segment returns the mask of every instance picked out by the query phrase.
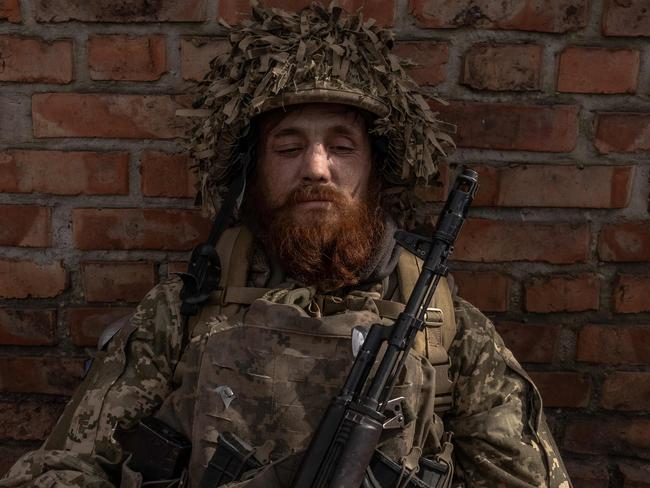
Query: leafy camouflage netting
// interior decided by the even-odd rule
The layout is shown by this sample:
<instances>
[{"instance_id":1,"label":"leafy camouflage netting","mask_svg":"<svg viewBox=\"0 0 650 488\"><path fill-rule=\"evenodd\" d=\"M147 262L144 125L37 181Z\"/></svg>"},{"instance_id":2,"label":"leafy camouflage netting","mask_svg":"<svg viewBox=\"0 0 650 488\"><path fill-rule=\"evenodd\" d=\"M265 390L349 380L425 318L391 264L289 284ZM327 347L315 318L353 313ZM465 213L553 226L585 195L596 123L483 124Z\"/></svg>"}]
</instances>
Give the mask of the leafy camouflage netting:
<instances>
[{"instance_id":1,"label":"leafy camouflage netting","mask_svg":"<svg viewBox=\"0 0 650 488\"><path fill-rule=\"evenodd\" d=\"M234 172L241 171L235 154L239 139L247 134L251 119L262 113L279 107L309 102L344 103L362 108L376 115L371 133L385 141L385 153L379 169L387 184L384 196L400 223L412 222L414 215L414 187L432 182L438 173L436 161L453 143L451 137L441 129L449 126L438 121L425 100L426 95L403 69L412 65L391 53L393 33L376 25L372 19L364 22L361 14L346 15L334 4L328 8L315 3L297 13L254 6L252 18L235 27L227 26L230 51L217 57L211 62L210 71L199 85L200 97L195 104L194 114L203 116L190 133L190 149L199 171L204 208L213 213L219 206Z\"/></svg>"}]
</instances>

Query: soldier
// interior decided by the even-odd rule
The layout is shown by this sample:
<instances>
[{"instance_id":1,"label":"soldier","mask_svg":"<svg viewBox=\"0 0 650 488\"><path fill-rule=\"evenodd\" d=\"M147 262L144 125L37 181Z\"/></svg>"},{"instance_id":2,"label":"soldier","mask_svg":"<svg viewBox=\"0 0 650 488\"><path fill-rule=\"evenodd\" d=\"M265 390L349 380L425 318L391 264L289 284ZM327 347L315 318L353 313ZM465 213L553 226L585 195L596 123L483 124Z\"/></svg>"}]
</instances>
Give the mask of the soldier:
<instances>
[{"instance_id":1,"label":"soldier","mask_svg":"<svg viewBox=\"0 0 650 488\"><path fill-rule=\"evenodd\" d=\"M255 7L252 20L229 30L230 52L215 59L203 84L194 115L205 116L191 134L192 150L200 175L203 204L210 211L234 205L239 223L222 234L217 247L222 266L220 287L189 321L181 312L181 280L175 276L155 287L143 300L132 317L102 344L93 365L42 449L25 454L1 481L0 487L49 486L94 487L143 486L143 478L137 461L138 421L152 416L191 441L191 454L180 479L157 480L145 472L145 486L210 486L210 467L220 434L232 432L255 448L255 456L265 466L241 486L287 486L296 460L307 444L329 400L338 390L352 361L351 331L354 326L391 322L412 289L419 262L407 252L400 253L392 235L399 225L410 227L423 222L416 189L431 183L437 174L436 160L452 143L416 85L404 72L404 63L391 53L393 34L360 17L315 4L297 13ZM429 457L449 468L441 486L571 487L544 416L539 392L483 314L451 292L446 281L442 281L431 305L439 309L417 341L397 390L405 398L403 427L386 431L379 448L411 478L421 457ZM223 199L236 180L246 188Z\"/></svg>"}]
</instances>

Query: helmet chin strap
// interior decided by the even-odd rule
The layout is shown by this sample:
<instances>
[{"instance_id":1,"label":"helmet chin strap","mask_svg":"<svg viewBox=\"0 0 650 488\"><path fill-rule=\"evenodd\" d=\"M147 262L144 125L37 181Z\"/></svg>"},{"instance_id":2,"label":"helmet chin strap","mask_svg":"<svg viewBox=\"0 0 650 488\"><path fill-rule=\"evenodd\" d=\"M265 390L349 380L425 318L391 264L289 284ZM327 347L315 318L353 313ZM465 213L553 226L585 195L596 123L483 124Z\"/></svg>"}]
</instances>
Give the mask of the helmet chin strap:
<instances>
[{"instance_id":1,"label":"helmet chin strap","mask_svg":"<svg viewBox=\"0 0 650 488\"><path fill-rule=\"evenodd\" d=\"M241 167L241 170L232 182L212 225L207 241L196 246L192 252L187 273L176 273L183 280L183 287L180 294L181 302L181 314L187 318L197 314L202 304L207 300L211 293L218 288L221 276L221 263L215 247L221 236L231 223L235 212L241 205L243 200L247 176L252 165L253 144L245 144L245 152L240 152L233 163Z\"/></svg>"}]
</instances>

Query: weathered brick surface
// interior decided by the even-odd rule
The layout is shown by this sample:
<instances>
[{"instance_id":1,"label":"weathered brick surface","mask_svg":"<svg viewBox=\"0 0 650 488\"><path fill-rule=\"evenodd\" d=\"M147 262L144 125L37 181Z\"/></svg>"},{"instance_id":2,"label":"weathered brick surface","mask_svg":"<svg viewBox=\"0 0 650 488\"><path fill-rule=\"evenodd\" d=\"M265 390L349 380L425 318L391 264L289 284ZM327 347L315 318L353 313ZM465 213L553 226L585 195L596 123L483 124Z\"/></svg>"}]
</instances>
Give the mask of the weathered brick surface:
<instances>
[{"instance_id":1,"label":"weathered brick surface","mask_svg":"<svg viewBox=\"0 0 650 488\"><path fill-rule=\"evenodd\" d=\"M394 20L395 0L386 0L381 2L370 0L341 0L337 3L348 11L355 11L360 8L363 9L364 19L372 18L376 20L379 24L388 26L392 25ZM219 2L219 17L232 24L236 23L248 17L250 12L250 4L248 0L230 0L226 2ZM282 8L291 11L296 11L310 4L312 0L265 0L264 6Z\"/></svg>"},{"instance_id":2,"label":"weathered brick surface","mask_svg":"<svg viewBox=\"0 0 650 488\"><path fill-rule=\"evenodd\" d=\"M606 154L611 153L630 153L642 151L650 151L650 113L633 113L602 113L597 115L596 120L596 126L595 145L599 152Z\"/></svg>"},{"instance_id":3,"label":"weathered brick surface","mask_svg":"<svg viewBox=\"0 0 650 488\"><path fill-rule=\"evenodd\" d=\"M488 0L464 0L442 3L435 0L410 0L409 4L418 24L423 27L438 28L453 28L469 26L492 29L511 29L561 33L580 29L587 25L589 4L588 0L559 0L552 2L537 0L495 2Z\"/></svg>"},{"instance_id":4,"label":"weathered brick surface","mask_svg":"<svg viewBox=\"0 0 650 488\"><path fill-rule=\"evenodd\" d=\"M162 0L154 2L143 0L127 0L119 3L89 2L85 0L34 0L34 14L37 22L63 22L75 20L86 22L198 22L206 20L206 8L207 0Z\"/></svg>"},{"instance_id":5,"label":"weathered brick surface","mask_svg":"<svg viewBox=\"0 0 650 488\"><path fill-rule=\"evenodd\" d=\"M635 167L631 166L597 166L553 165L538 164L532 165L519 164L498 167L485 165L470 166L479 173L480 187L473 205L516 207L564 207L587 208L623 208L628 205Z\"/></svg>"},{"instance_id":6,"label":"weathered brick surface","mask_svg":"<svg viewBox=\"0 0 650 488\"><path fill-rule=\"evenodd\" d=\"M606 261L650 261L650 220L638 221L609 224L603 226L599 236L598 251L601 260Z\"/></svg>"},{"instance_id":7,"label":"weathered brick surface","mask_svg":"<svg viewBox=\"0 0 650 488\"><path fill-rule=\"evenodd\" d=\"M56 331L56 312L53 310L35 310L4 308L0 308L0 345L52 345L57 342Z\"/></svg>"},{"instance_id":8,"label":"weathered brick surface","mask_svg":"<svg viewBox=\"0 0 650 488\"><path fill-rule=\"evenodd\" d=\"M622 475L624 488L650 488L650 467L645 463L638 463L620 462L618 467Z\"/></svg>"},{"instance_id":9,"label":"weathered brick surface","mask_svg":"<svg viewBox=\"0 0 650 488\"><path fill-rule=\"evenodd\" d=\"M633 452L635 457L646 459L650 459L650 420L639 418L615 418L609 412L608 416L575 419L567 425L563 444L566 449L573 452L587 454L600 454L607 453L626 456Z\"/></svg>"},{"instance_id":10,"label":"weathered brick surface","mask_svg":"<svg viewBox=\"0 0 650 488\"><path fill-rule=\"evenodd\" d=\"M589 251L589 230L586 224L561 224L499 221L484 219L470 219L464 226L453 255L455 260L488 262L511 261L541 261L558 264L586 261Z\"/></svg>"},{"instance_id":11,"label":"weathered brick surface","mask_svg":"<svg viewBox=\"0 0 650 488\"><path fill-rule=\"evenodd\" d=\"M53 262L44 264L27 261L0 259L0 298L45 298L54 297L63 292L66 286L66 270L61 262Z\"/></svg>"},{"instance_id":12,"label":"weathered brick surface","mask_svg":"<svg viewBox=\"0 0 650 488\"><path fill-rule=\"evenodd\" d=\"M90 347L97 347L98 340L104 330L110 325L133 312L134 308L118 307L110 308L72 308L67 311L67 321L68 328L72 342L77 346Z\"/></svg>"},{"instance_id":13,"label":"weathered brick surface","mask_svg":"<svg viewBox=\"0 0 650 488\"><path fill-rule=\"evenodd\" d=\"M44 83L65 84L70 83L73 77L73 41L65 40L49 42L36 38L27 38L11 36L0 36L0 58L1 62L0 75L0 81L5 81L31 83Z\"/></svg>"},{"instance_id":14,"label":"weathered brick surface","mask_svg":"<svg viewBox=\"0 0 650 488\"><path fill-rule=\"evenodd\" d=\"M0 20L6 20L13 23L17 23L21 22L21 14L20 9L19 0L0 0Z\"/></svg>"},{"instance_id":15,"label":"weathered brick surface","mask_svg":"<svg viewBox=\"0 0 650 488\"><path fill-rule=\"evenodd\" d=\"M223 55L229 52L229 44L225 39L204 37L194 37L192 38L186 38L181 40L181 71L183 79L194 81L201 81L209 69L209 64L215 57Z\"/></svg>"},{"instance_id":16,"label":"weathered brick surface","mask_svg":"<svg viewBox=\"0 0 650 488\"><path fill-rule=\"evenodd\" d=\"M536 278L525 286L525 306L527 311L540 313L559 312L575 312L599 309L600 280L596 275L588 274L575 276L555 276Z\"/></svg>"},{"instance_id":17,"label":"weathered brick surface","mask_svg":"<svg viewBox=\"0 0 650 488\"><path fill-rule=\"evenodd\" d=\"M590 397L591 387L588 379L579 373L569 372L531 372L530 375L541 394L543 402L546 407L551 407L574 408L587 406Z\"/></svg>"},{"instance_id":18,"label":"weathered brick surface","mask_svg":"<svg viewBox=\"0 0 650 488\"><path fill-rule=\"evenodd\" d=\"M457 126L456 142L459 147L482 148L529 151L560 152L570 152L575 148L578 134L578 118L579 108L575 106L558 106L550 107L526 105L518 105L455 101L446 106L432 102L432 108L440 113L440 118Z\"/></svg>"},{"instance_id":19,"label":"weathered brick surface","mask_svg":"<svg viewBox=\"0 0 650 488\"><path fill-rule=\"evenodd\" d=\"M627 49L611 49L587 47L572 47L567 48L560 54L557 83L557 90L561 92L576 93L634 93L637 88L640 58L639 51Z\"/></svg>"},{"instance_id":20,"label":"weathered brick surface","mask_svg":"<svg viewBox=\"0 0 650 488\"><path fill-rule=\"evenodd\" d=\"M612 410L631 410L640 411L650 409L650 372L614 372L605 376L601 400L601 404L604 408Z\"/></svg>"},{"instance_id":21,"label":"weathered brick surface","mask_svg":"<svg viewBox=\"0 0 650 488\"><path fill-rule=\"evenodd\" d=\"M24 441L32 440L37 441L43 441L49 434L56 421L61 414L65 405L60 403L38 403L34 402L20 403L16 403L0 402L0 439L8 439Z\"/></svg>"},{"instance_id":22,"label":"weathered brick surface","mask_svg":"<svg viewBox=\"0 0 650 488\"><path fill-rule=\"evenodd\" d=\"M76 209L73 213L74 238L76 247L83 250L100 249L143 249L188 250L205 238L209 232L211 221L203 217L197 211L173 209Z\"/></svg>"},{"instance_id":23,"label":"weathered brick surface","mask_svg":"<svg viewBox=\"0 0 650 488\"><path fill-rule=\"evenodd\" d=\"M650 292L650 275L620 275L615 283L613 291L613 306L615 311L621 313L634 313L650 311L650 302L648 299Z\"/></svg>"},{"instance_id":24,"label":"weathered brick surface","mask_svg":"<svg viewBox=\"0 0 650 488\"><path fill-rule=\"evenodd\" d=\"M650 240L648 160L650 149L649 70L650 5L644 0L407 0L343 0L342 5L397 28L394 52L421 65L407 70L428 91L452 102L447 106L431 101L441 118L456 124L458 149L441 165L439 182L416 192L432 222L455 176L464 165L479 170L479 192L451 259L460 293L487 313L516 357L535 374L549 409L545 412L577 487L626 488L648 486L644 464L650 460L650 432L647 378L650 373ZM186 271L190 248L206 237L212 222L192 206L196 182L181 138L194 119L175 115L177 108L188 108L196 97L193 84L203 78L213 57L227 54L226 31L217 23L220 14L230 23L249 16L249 0L123 0L117 2L74 0L0 0L0 439L0 473L24 451L37 448L55 414L46 395L68 395L81 374L81 362L107 325L134 310L135 304L152 285L172 273ZM310 0L266 0L265 4L296 10ZM36 422L33 432L21 426L31 420Z\"/></svg>"},{"instance_id":25,"label":"weathered brick surface","mask_svg":"<svg viewBox=\"0 0 650 488\"><path fill-rule=\"evenodd\" d=\"M117 80L150 81L159 79L166 70L166 47L165 38L161 36L134 37L130 36L94 36L89 39L88 46L88 58L90 78L96 80Z\"/></svg>"},{"instance_id":26,"label":"weathered brick surface","mask_svg":"<svg viewBox=\"0 0 650 488\"><path fill-rule=\"evenodd\" d=\"M30 205L0 205L0 245L11 246L34 247L49 247L51 240L51 212L49 208L40 206Z\"/></svg>"},{"instance_id":27,"label":"weathered brick surface","mask_svg":"<svg viewBox=\"0 0 650 488\"><path fill-rule=\"evenodd\" d=\"M567 459L565 464L574 487L605 488L609 488L609 478L608 467L601 462L596 462L580 460Z\"/></svg>"},{"instance_id":28,"label":"weathered brick surface","mask_svg":"<svg viewBox=\"0 0 650 488\"><path fill-rule=\"evenodd\" d=\"M141 156L141 176L142 192L145 196L154 197L194 197L198 190L196 173L190 167L192 163L187 153L172 154L158 151L144 151Z\"/></svg>"},{"instance_id":29,"label":"weathered brick surface","mask_svg":"<svg viewBox=\"0 0 650 488\"><path fill-rule=\"evenodd\" d=\"M434 86L446 80L446 65L449 55L449 49L447 44L443 43L422 42L416 41L403 41L397 43L393 51L397 55L410 60L417 64L418 66L407 69L407 73L419 84L423 86Z\"/></svg>"},{"instance_id":30,"label":"weathered brick surface","mask_svg":"<svg viewBox=\"0 0 650 488\"><path fill-rule=\"evenodd\" d=\"M602 22L602 30L604 35L609 36L650 36L650 10L647 5L643 0L620 1L616 0L605 0Z\"/></svg>"},{"instance_id":31,"label":"weathered brick surface","mask_svg":"<svg viewBox=\"0 0 650 488\"><path fill-rule=\"evenodd\" d=\"M157 95L123 95L67 93L45 93L32 96L32 113L35 137L83 137L145 139L172 139L183 135L185 121L175 115L175 111L182 107L176 97Z\"/></svg>"},{"instance_id":32,"label":"weathered brick surface","mask_svg":"<svg viewBox=\"0 0 650 488\"><path fill-rule=\"evenodd\" d=\"M155 285L155 269L153 263L141 262L84 262L82 266L82 275L85 298L88 302L113 302L117 301L136 302L140 301L149 290Z\"/></svg>"},{"instance_id":33,"label":"weathered brick surface","mask_svg":"<svg viewBox=\"0 0 650 488\"><path fill-rule=\"evenodd\" d=\"M44 193L62 195L128 195L128 171L129 155L125 152L98 152L23 150L12 150L0 154L0 191L11 193Z\"/></svg>"},{"instance_id":34,"label":"weathered brick surface","mask_svg":"<svg viewBox=\"0 0 650 488\"><path fill-rule=\"evenodd\" d=\"M497 330L502 337L506 345L514 354L517 359L523 363L549 363L553 361L555 357L559 339L560 327L555 325L541 324L528 324L512 322L498 321L496 325Z\"/></svg>"},{"instance_id":35,"label":"weathered brick surface","mask_svg":"<svg viewBox=\"0 0 650 488\"><path fill-rule=\"evenodd\" d=\"M475 306L484 311L504 311L508 309L509 293L512 281L509 277L495 272L477 272L455 271L453 274L454 282L459 286L459 294Z\"/></svg>"},{"instance_id":36,"label":"weathered brick surface","mask_svg":"<svg viewBox=\"0 0 650 488\"><path fill-rule=\"evenodd\" d=\"M41 393L59 395L71 395L83 376L83 359L79 358L44 357L0 357L0 392L33 393Z\"/></svg>"},{"instance_id":37,"label":"weathered brick surface","mask_svg":"<svg viewBox=\"0 0 650 488\"><path fill-rule=\"evenodd\" d=\"M587 325L581 329L578 336L576 358L579 361L608 364L645 364L650 363L650 325L643 325L639 326L633 325Z\"/></svg>"},{"instance_id":38,"label":"weathered brick surface","mask_svg":"<svg viewBox=\"0 0 650 488\"><path fill-rule=\"evenodd\" d=\"M477 43L466 52L463 66L462 83L478 90L488 90L503 91L508 90L523 91L540 90L543 47L539 45L529 44L503 44Z\"/></svg>"}]
</instances>

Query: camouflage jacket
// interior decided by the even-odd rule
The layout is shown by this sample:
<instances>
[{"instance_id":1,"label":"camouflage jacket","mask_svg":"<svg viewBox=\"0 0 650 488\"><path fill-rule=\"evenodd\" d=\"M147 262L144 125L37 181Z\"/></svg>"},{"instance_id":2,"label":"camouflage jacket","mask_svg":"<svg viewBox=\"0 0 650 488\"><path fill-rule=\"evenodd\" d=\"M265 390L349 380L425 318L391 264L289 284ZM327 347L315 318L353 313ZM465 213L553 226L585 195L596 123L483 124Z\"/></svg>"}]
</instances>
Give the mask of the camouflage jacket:
<instances>
[{"instance_id":1,"label":"camouflage jacket","mask_svg":"<svg viewBox=\"0 0 650 488\"><path fill-rule=\"evenodd\" d=\"M182 346L182 324L179 298L180 280L173 278L154 288L140 304L130 321L113 339L106 350L98 354L90 371L76 392L50 436L39 450L25 454L0 481L0 487L112 487L119 483L123 451L115 436L116 425L126 429L134 427L139 419L156 411L177 387L174 377L185 368ZM549 487L570 488L570 482L544 417L539 393L502 341L489 320L468 302L455 298L457 332L449 351L451 363L450 373L455 383L452 408L444 416L445 428L454 432L455 480L457 485L469 487Z\"/></svg>"}]
</instances>

